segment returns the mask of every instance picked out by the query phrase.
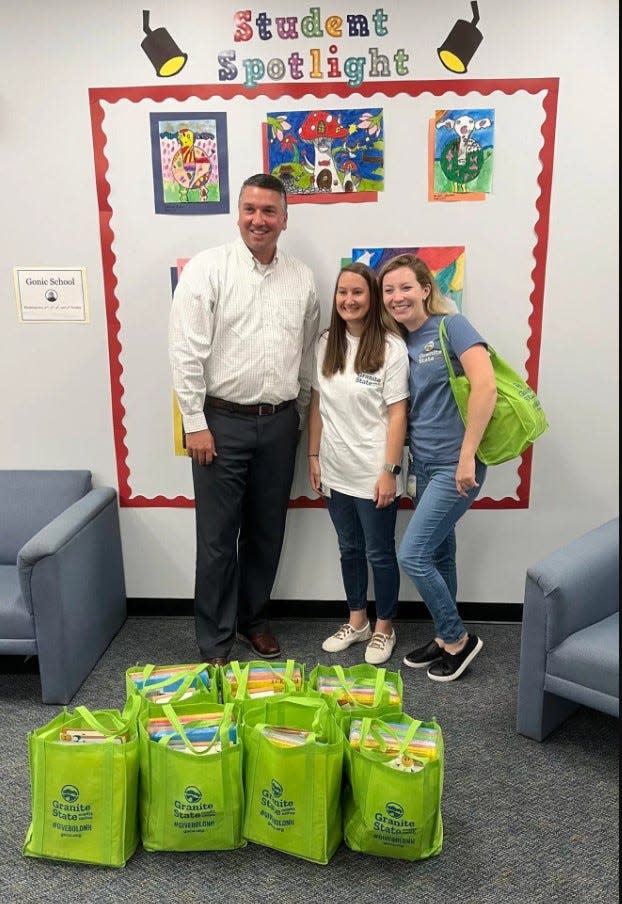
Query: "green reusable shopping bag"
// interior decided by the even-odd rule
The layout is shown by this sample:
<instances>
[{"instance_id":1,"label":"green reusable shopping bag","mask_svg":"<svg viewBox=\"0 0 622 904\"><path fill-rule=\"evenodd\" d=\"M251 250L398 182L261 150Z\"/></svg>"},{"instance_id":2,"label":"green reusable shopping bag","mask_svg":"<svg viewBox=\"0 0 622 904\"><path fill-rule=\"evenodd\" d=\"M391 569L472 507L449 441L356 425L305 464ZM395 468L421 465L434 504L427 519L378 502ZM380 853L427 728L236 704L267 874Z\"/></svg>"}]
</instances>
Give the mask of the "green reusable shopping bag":
<instances>
[{"instance_id":1,"label":"green reusable shopping bag","mask_svg":"<svg viewBox=\"0 0 622 904\"><path fill-rule=\"evenodd\" d=\"M129 668L126 672L126 697L136 695L154 703L175 703L184 700L200 700L204 702L219 702L219 667L206 663L196 663L164 666L149 664Z\"/></svg>"},{"instance_id":2,"label":"green reusable shopping bag","mask_svg":"<svg viewBox=\"0 0 622 904\"><path fill-rule=\"evenodd\" d=\"M477 457L486 465L500 464L520 456L549 426L540 401L535 393L526 382L492 347L487 347L495 375L497 390L497 400L493 414L487 426L477 451ZM445 345L449 342L443 316L439 326L439 342L448 371L450 386L463 423L466 425L467 412L470 384L466 375L456 375Z\"/></svg>"},{"instance_id":3,"label":"green reusable shopping bag","mask_svg":"<svg viewBox=\"0 0 622 904\"><path fill-rule=\"evenodd\" d=\"M321 864L327 864L342 840L341 795L344 737L325 700L299 695L253 701L245 707L242 725L245 799L244 836L250 841ZM280 746L265 733L276 727L285 727L310 733L300 746Z\"/></svg>"},{"instance_id":4,"label":"green reusable shopping bag","mask_svg":"<svg viewBox=\"0 0 622 904\"><path fill-rule=\"evenodd\" d=\"M249 701L260 699L268 696L297 694L304 692L305 682L305 665L291 659L281 662L254 660L241 663L235 659L222 668L222 702L235 702L238 709L243 710ZM262 687L252 687L252 678L259 673L263 674ZM300 677L297 685L294 679L295 674Z\"/></svg>"},{"instance_id":5,"label":"green reusable shopping bag","mask_svg":"<svg viewBox=\"0 0 622 904\"><path fill-rule=\"evenodd\" d=\"M440 853L443 840L441 808L444 768L444 750L441 730L436 721L422 723L402 713L397 719L391 717L392 722L398 721L408 727L396 757L394 752L388 755L380 730L392 731L385 720L362 719L361 738L373 737L373 744L362 744L358 750L346 742L346 779L343 798L344 816L344 842L354 851L386 857L414 861ZM406 760L404 754L415 732L422 725L437 730L437 759L412 756ZM412 759L424 766L420 771L411 772L402 763L412 763ZM390 765L388 761L400 759L400 768Z\"/></svg>"},{"instance_id":6,"label":"green reusable shopping bag","mask_svg":"<svg viewBox=\"0 0 622 904\"><path fill-rule=\"evenodd\" d=\"M227 850L244 846L242 827L244 805L242 773L242 748L233 719L233 706L214 703L186 702L161 706L150 704L144 707L139 717L140 764L139 814L143 847L149 851L178 851ZM194 749L186 731L187 723L182 724L183 716L196 715L218 713L222 718L208 749L199 753ZM183 744L183 749L172 749L170 735L156 742L148 733L149 718L165 716L176 729L177 736ZM195 729L210 723L193 719L192 724Z\"/></svg>"},{"instance_id":7,"label":"green reusable shopping bag","mask_svg":"<svg viewBox=\"0 0 622 904\"><path fill-rule=\"evenodd\" d=\"M343 715L337 718L346 733L351 719L367 716L376 717L392 713L400 713L402 709L403 691L403 682L399 672L393 672L370 664L362 663L354 666L345 668L339 665L328 665L319 664L310 672L308 685L310 693L317 693L333 700ZM328 690L327 684L335 685L332 690Z\"/></svg>"},{"instance_id":8,"label":"green reusable shopping bag","mask_svg":"<svg viewBox=\"0 0 622 904\"><path fill-rule=\"evenodd\" d=\"M32 813L32 819L25 841L23 853L28 856L58 859L121 868L135 851L139 840L137 798L139 760L136 715L141 700L136 699L122 710L98 710L93 712L79 705L72 714L66 709L46 725L28 734ZM106 739L98 742L61 742L60 732L99 731Z\"/></svg>"}]
</instances>

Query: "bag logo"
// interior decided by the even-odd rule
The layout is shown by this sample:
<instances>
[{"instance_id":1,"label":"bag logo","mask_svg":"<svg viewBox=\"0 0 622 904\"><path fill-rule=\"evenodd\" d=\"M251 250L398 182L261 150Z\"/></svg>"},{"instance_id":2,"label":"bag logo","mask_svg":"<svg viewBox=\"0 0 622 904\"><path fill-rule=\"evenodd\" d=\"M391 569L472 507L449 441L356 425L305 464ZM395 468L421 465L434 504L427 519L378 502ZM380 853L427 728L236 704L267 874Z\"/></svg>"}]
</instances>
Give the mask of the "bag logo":
<instances>
[{"instance_id":1,"label":"bag logo","mask_svg":"<svg viewBox=\"0 0 622 904\"><path fill-rule=\"evenodd\" d=\"M187 786L184 792L184 797L188 803L196 803L200 801L202 797L202 792L195 786Z\"/></svg>"},{"instance_id":2,"label":"bag logo","mask_svg":"<svg viewBox=\"0 0 622 904\"><path fill-rule=\"evenodd\" d=\"M283 792L283 786L275 779L271 779L271 786L272 794L277 798L282 796Z\"/></svg>"},{"instance_id":3,"label":"bag logo","mask_svg":"<svg viewBox=\"0 0 622 904\"><path fill-rule=\"evenodd\" d=\"M79 790L75 786L71 785L64 785L61 790L61 795L64 800L69 803L73 803L78 800L79 796Z\"/></svg>"},{"instance_id":4,"label":"bag logo","mask_svg":"<svg viewBox=\"0 0 622 904\"><path fill-rule=\"evenodd\" d=\"M270 789L266 788L262 790L259 802L259 816L265 820L269 827L279 832L284 832L286 828L295 826L296 806L293 800L289 800L283 797L284 787L273 777L270 782Z\"/></svg>"},{"instance_id":5,"label":"bag logo","mask_svg":"<svg viewBox=\"0 0 622 904\"><path fill-rule=\"evenodd\" d=\"M393 802L387 802L385 809L389 817L393 819L400 819L404 814L404 808L400 804Z\"/></svg>"}]
</instances>

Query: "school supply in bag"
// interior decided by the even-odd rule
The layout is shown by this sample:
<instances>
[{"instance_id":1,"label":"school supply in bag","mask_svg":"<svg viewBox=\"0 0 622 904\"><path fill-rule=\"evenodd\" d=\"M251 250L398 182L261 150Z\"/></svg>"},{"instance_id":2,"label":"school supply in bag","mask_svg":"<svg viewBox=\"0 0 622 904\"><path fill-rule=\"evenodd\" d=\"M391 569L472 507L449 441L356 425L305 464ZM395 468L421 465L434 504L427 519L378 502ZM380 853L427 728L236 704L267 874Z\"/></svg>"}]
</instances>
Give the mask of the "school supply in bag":
<instances>
[{"instance_id":1,"label":"school supply in bag","mask_svg":"<svg viewBox=\"0 0 622 904\"><path fill-rule=\"evenodd\" d=\"M128 697L135 694L150 702L160 704L190 700L218 701L219 692L218 683L218 668L206 663L162 665L149 664L129 668L126 672L126 692Z\"/></svg>"},{"instance_id":2,"label":"school supply in bag","mask_svg":"<svg viewBox=\"0 0 622 904\"><path fill-rule=\"evenodd\" d=\"M336 722L329 704L321 698L296 694L264 698L246 703L242 718L242 738L244 749L244 779L245 799L244 836L250 841L321 864L328 863L342 839L341 787L342 783L344 736ZM296 732L301 743L291 743Z\"/></svg>"},{"instance_id":3,"label":"school supply in bag","mask_svg":"<svg viewBox=\"0 0 622 904\"><path fill-rule=\"evenodd\" d=\"M549 426L540 401L535 393L521 376L489 345L488 351L495 375L497 390L497 400L493 414L487 426L477 451L477 457L486 465L500 464L520 456ZM446 316L439 323L439 342L448 372L450 386L463 423L466 425L468 400L471 386L466 375L456 375L446 347L449 341L445 324Z\"/></svg>"},{"instance_id":4,"label":"school supply in bag","mask_svg":"<svg viewBox=\"0 0 622 904\"><path fill-rule=\"evenodd\" d=\"M385 668L363 663L354 666L345 668L339 665L326 666L320 663L310 672L308 684L309 693L316 694L330 701L337 708L336 719L346 733L351 719L367 716L382 716L402 712L403 682L399 672L391 672Z\"/></svg>"},{"instance_id":5,"label":"school supply in bag","mask_svg":"<svg viewBox=\"0 0 622 904\"><path fill-rule=\"evenodd\" d=\"M122 710L97 710L92 712L81 705L72 712L66 709L45 725L29 733L28 740L32 811L32 820L22 849L25 855L122 868L136 849L139 838L137 804L139 759L136 717L140 702L137 697Z\"/></svg>"},{"instance_id":6,"label":"school supply in bag","mask_svg":"<svg viewBox=\"0 0 622 904\"><path fill-rule=\"evenodd\" d=\"M246 845L242 832L244 805L242 767L242 751L232 704L185 702L161 705L149 703L144 706L138 719L140 761L139 812L143 847L149 851L186 851L229 850Z\"/></svg>"},{"instance_id":7,"label":"school supply in bag","mask_svg":"<svg viewBox=\"0 0 622 904\"><path fill-rule=\"evenodd\" d=\"M343 799L344 827L344 842L354 851L385 857L414 861L440 853L443 840L441 808L444 768L444 752L442 732L436 721L422 722L402 713L388 722L381 719L363 718L357 727L353 722L354 735L346 746L346 780ZM421 742L432 738L434 742L433 749L427 743L422 746Z\"/></svg>"},{"instance_id":8,"label":"school supply in bag","mask_svg":"<svg viewBox=\"0 0 622 904\"><path fill-rule=\"evenodd\" d=\"M352 720L349 731L349 743L356 749L360 749L362 743L365 748L372 749L381 749L386 756L393 757L405 754L411 757L422 757L428 759L436 759L438 755L438 733L436 728L422 724L411 734L409 722L383 720L376 723L373 731L369 727L367 735L361 739L363 719ZM409 739L405 748L402 744L409 733Z\"/></svg>"},{"instance_id":9,"label":"school supply in bag","mask_svg":"<svg viewBox=\"0 0 622 904\"><path fill-rule=\"evenodd\" d=\"M303 691L305 680L305 666L290 659L283 662L268 662L261 660L254 660L247 662L232 661L222 668L222 692L223 702L235 701L239 704L244 704L250 700L277 695L298 693Z\"/></svg>"}]
</instances>

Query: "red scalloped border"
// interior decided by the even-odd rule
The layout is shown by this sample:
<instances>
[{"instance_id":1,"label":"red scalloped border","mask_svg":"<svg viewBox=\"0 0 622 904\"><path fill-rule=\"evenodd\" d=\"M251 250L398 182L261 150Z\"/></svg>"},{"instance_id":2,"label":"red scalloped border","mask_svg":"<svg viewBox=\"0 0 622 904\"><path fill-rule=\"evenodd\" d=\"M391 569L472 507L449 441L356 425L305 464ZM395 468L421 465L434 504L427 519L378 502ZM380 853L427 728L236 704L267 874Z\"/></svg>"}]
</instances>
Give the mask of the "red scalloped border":
<instances>
[{"instance_id":1,"label":"red scalloped border","mask_svg":"<svg viewBox=\"0 0 622 904\"><path fill-rule=\"evenodd\" d=\"M538 179L540 194L536 202L538 215L535 226L533 290L530 296L532 312L528 319L531 330L527 344L528 354L526 365L528 382L537 391L538 381L553 169L559 78L527 78L523 79L479 79L457 80L367 82L352 90L346 83L323 83L267 84L254 91L235 84L143 86L89 89L89 97L98 207L100 214L100 234L108 339L114 438L120 505L126 507L194 507L194 500L183 496L171 498L160 495L152 498L132 494L127 456L126 431L122 421L124 416L120 333L120 324L117 314L119 308L114 271L113 232L111 228L110 185L107 180L108 163L105 153L106 138L103 128L104 112L101 102L115 103L120 100L135 102L150 99L160 102L170 99L181 101L196 97L203 102L217 95L226 100L240 95L252 99L262 96L275 100L286 96L299 99L308 94L320 98L331 94L346 98L355 95L366 97L381 93L391 98L401 94L415 97L427 92L435 96L450 92L462 96L474 92L486 95L499 91L508 95L523 91L532 94L544 92L543 106L545 115L542 127L543 145L539 155L542 166ZM523 453L518 470L517 498L479 499L472 508L491 509L525 509L529 507L532 460L532 448ZM290 500L290 508L319 508L324 506L323 500L303 496ZM411 502L403 499L401 507L410 508Z\"/></svg>"}]
</instances>

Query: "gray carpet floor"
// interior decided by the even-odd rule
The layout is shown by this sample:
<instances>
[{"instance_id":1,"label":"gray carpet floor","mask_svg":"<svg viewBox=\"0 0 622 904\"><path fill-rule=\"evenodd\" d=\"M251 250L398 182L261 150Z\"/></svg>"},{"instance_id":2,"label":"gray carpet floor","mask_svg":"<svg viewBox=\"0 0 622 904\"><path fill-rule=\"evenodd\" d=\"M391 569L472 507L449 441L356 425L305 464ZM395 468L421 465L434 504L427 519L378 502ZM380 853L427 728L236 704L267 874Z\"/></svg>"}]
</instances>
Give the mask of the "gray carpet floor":
<instances>
[{"instance_id":1,"label":"gray carpet floor","mask_svg":"<svg viewBox=\"0 0 622 904\"><path fill-rule=\"evenodd\" d=\"M430 623L397 621L398 647L386 667L403 672L405 712L418 719L436 718L443 730L446 751L445 782L442 808L445 833L442 853L428 860L411 863L352 853L343 843L326 867L253 844L237 851L190 854L145 852L141 845L124 869L106 869L23 857L22 846L30 819L27 732L48 722L61 708L41 705L37 668L4 656L0 661L0 704L3 710L0 737L0 806L0 899L4 902L124 902L193 904L212 902L302 904L306 902L371 902L441 904L457 901L466 904L610 904L618 900L619 846L619 720L582 707L542 744L523 738L515 732L520 633L519 624L473 624L468 627L484 639L484 650L460 680L443 685L428 680L424 671L400 666L403 655L430 637ZM197 661L193 619L186 617L130 617L71 704L96 708L123 707L126 669L137 664ZM318 662L352 665L363 660L362 644L334 657L321 651L321 641L339 625L335 620L303 620L292 618L272 622L286 656L307 664L308 671ZM232 652L242 660L251 658L241 645Z\"/></svg>"}]
</instances>

